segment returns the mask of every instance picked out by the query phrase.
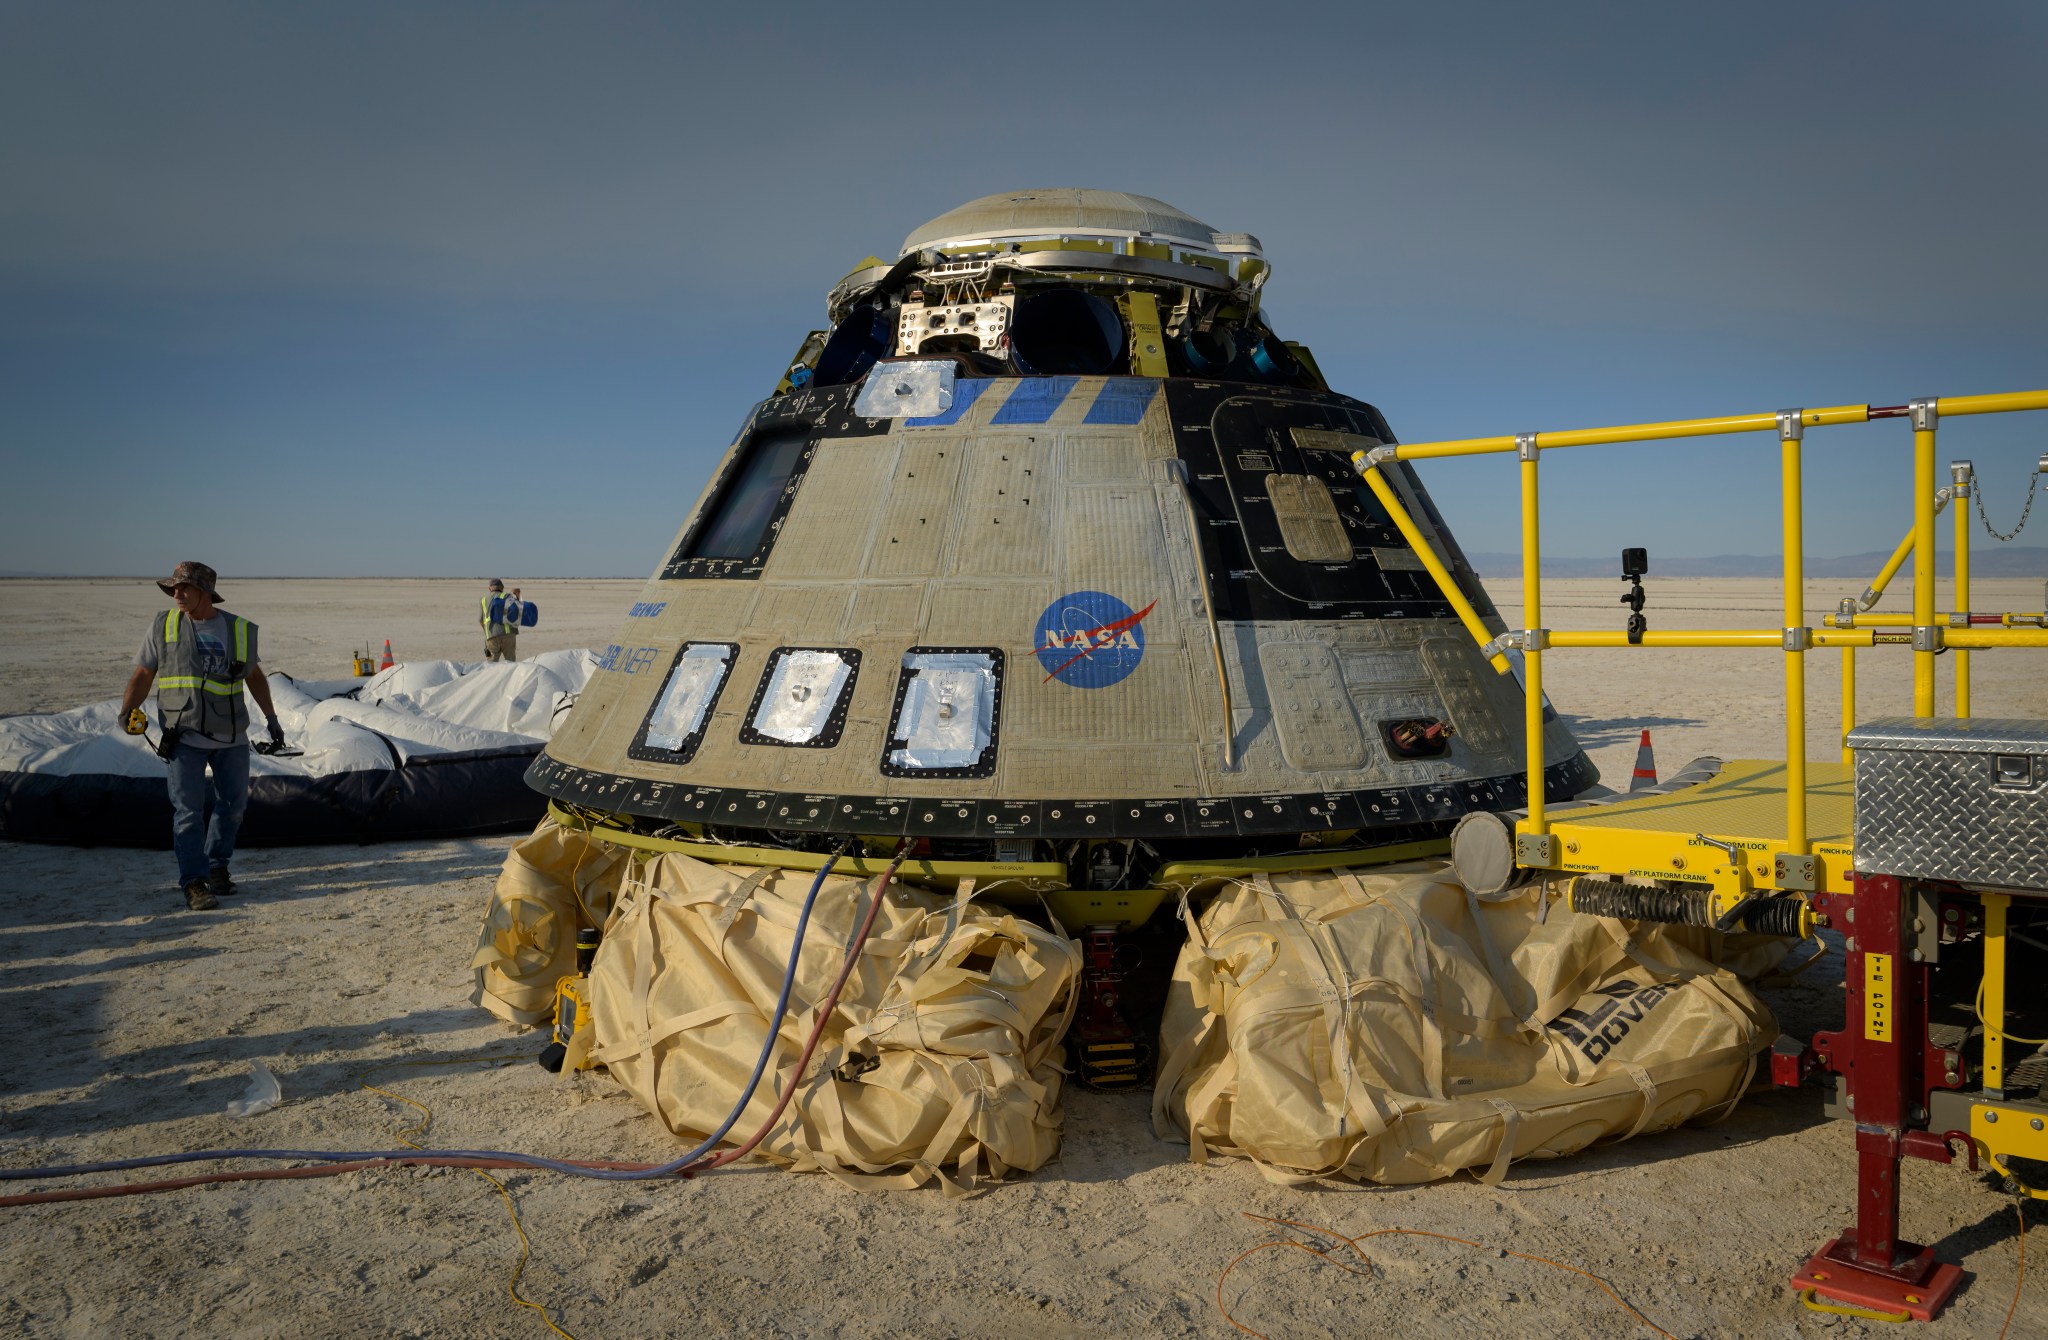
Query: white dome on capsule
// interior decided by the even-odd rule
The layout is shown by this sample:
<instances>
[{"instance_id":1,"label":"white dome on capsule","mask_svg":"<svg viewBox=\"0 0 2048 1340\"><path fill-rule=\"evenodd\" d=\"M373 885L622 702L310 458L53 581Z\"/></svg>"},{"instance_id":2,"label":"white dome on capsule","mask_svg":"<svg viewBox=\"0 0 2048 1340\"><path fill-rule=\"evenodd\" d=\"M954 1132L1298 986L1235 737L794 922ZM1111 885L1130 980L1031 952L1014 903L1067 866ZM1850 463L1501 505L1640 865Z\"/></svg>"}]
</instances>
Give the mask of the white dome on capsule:
<instances>
[{"instance_id":1,"label":"white dome on capsule","mask_svg":"<svg viewBox=\"0 0 2048 1340\"><path fill-rule=\"evenodd\" d=\"M1063 237L1084 237L1126 241L1138 238L1173 243L1207 252L1260 255L1258 240L1247 234L1224 234L1162 200L1125 192L1079 188L1047 188L992 194L960 205L915 229L905 238L899 257L924 249L969 247L976 244Z\"/></svg>"}]
</instances>

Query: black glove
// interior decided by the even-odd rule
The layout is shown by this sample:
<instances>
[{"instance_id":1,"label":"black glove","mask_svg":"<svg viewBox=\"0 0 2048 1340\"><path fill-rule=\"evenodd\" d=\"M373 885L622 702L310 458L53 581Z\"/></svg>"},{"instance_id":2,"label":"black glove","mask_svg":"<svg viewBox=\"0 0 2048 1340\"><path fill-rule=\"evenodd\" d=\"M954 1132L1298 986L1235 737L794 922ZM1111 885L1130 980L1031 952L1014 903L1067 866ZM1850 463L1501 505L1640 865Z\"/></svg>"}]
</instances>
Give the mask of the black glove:
<instances>
[{"instance_id":1,"label":"black glove","mask_svg":"<svg viewBox=\"0 0 2048 1340\"><path fill-rule=\"evenodd\" d=\"M266 719L269 738L267 742L259 742L253 745L256 752L267 755L274 754L284 749L285 743L283 728L277 719L273 716Z\"/></svg>"}]
</instances>

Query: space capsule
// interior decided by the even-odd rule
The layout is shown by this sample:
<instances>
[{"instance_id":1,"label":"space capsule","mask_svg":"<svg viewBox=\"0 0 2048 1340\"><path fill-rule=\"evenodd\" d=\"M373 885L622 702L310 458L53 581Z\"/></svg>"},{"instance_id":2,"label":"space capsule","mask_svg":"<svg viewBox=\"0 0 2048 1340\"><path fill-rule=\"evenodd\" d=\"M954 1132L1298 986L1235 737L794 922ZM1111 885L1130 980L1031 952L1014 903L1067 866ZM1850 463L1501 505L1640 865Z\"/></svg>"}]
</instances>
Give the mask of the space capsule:
<instances>
[{"instance_id":1,"label":"space capsule","mask_svg":"<svg viewBox=\"0 0 2048 1340\"><path fill-rule=\"evenodd\" d=\"M1221 232L1158 200L1120 192L1063 189L989 195L911 231L894 260L868 259L829 291L829 327L806 335L772 394L754 407L528 781L563 807L615 831L711 843L754 859L913 839L926 869L981 870L988 888L1044 898L1067 926L1139 923L1195 869L1439 843L1464 813L1522 807L1521 688L1486 663L1413 549L1352 469L1350 452L1395 439L1378 409L1329 388L1309 350L1274 331L1260 303L1272 271L1255 236ZM1427 492L1406 463L1381 468L1429 543L1490 627L1504 627ZM1566 723L1549 714L1544 745L1550 798L1579 794L1598 777Z\"/></svg>"}]
</instances>

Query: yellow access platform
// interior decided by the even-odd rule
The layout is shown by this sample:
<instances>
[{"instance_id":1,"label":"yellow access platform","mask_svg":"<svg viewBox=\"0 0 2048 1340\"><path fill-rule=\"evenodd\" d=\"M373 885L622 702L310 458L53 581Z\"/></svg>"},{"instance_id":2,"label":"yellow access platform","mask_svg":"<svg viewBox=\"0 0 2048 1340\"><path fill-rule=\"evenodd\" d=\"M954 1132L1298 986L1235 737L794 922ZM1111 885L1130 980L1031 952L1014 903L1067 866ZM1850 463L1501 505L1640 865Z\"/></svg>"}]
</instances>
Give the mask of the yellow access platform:
<instances>
[{"instance_id":1,"label":"yellow access platform","mask_svg":"<svg viewBox=\"0 0 2048 1340\"><path fill-rule=\"evenodd\" d=\"M1583 809L1553 808L1550 829L1560 843L1557 869L1575 874L1601 874L1672 881L1740 894L1781 885L1786 857L1812 857L1812 892L1850 893L1854 802L1851 768L1839 763L1809 762L1805 773L1809 853L1793 853L1788 846L1787 765L1781 761L1734 760L1708 781L1669 793L1644 795Z\"/></svg>"}]
</instances>

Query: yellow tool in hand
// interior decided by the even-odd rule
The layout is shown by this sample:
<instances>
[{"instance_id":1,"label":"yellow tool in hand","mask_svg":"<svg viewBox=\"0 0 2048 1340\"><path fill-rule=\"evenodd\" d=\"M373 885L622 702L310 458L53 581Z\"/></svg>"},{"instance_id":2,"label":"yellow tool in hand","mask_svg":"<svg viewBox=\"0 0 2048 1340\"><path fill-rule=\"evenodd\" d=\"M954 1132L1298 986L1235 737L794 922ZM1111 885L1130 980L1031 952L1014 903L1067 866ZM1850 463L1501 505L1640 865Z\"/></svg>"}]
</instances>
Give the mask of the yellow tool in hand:
<instances>
[{"instance_id":1,"label":"yellow tool in hand","mask_svg":"<svg viewBox=\"0 0 2048 1340\"><path fill-rule=\"evenodd\" d=\"M145 711L139 707L129 711L124 723L126 733L130 735L144 735L148 721Z\"/></svg>"}]
</instances>

